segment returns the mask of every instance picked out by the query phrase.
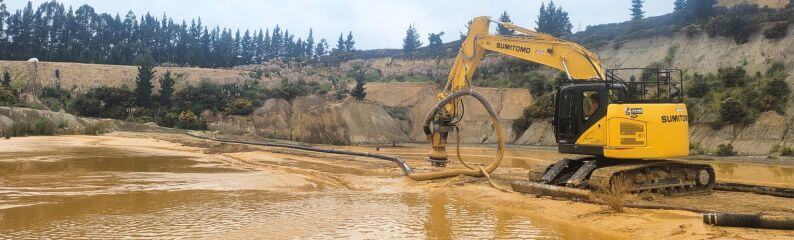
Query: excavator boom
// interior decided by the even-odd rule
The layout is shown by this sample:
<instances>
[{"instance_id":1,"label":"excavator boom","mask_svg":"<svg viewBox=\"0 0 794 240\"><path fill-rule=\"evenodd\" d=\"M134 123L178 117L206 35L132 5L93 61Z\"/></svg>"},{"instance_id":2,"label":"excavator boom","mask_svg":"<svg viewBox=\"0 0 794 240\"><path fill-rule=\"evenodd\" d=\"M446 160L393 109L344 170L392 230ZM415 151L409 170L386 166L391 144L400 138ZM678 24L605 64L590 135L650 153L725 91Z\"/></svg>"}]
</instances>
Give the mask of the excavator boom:
<instances>
[{"instance_id":1,"label":"excavator boom","mask_svg":"<svg viewBox=\"0 0 794 240\"><path fill-rule=\"evenodd\" d=\"M515 31L524 35L504 36L489 34L490 23L494 22L485 16L472 19L467 36L462 43L459 53L455 59L450 72L445 90L454 91L470 86L470 81L476 69L486 50L497 52L554 68L566 73L569 79L586 80L594 79L602 81L605 77L605 72L602 64L597 56L583 47L576 43L559 39L549 35L533 31L508 23L495 22L504 27Z\"/></svg>"}]
</instances>

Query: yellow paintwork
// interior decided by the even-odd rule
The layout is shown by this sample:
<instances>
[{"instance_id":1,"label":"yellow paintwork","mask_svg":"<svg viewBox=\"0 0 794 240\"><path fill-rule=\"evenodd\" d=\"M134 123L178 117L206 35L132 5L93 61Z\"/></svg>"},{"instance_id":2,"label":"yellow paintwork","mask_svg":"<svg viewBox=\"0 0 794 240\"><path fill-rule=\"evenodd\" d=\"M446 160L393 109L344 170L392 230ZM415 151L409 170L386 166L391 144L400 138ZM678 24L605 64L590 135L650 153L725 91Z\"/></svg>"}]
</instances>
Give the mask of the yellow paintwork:
<instances>
[{"instance_id":1,"label":"yellow paintwork","mask_svg":"<svg viewBox=\"0 0 794 240\"><path fill-rule=\"evenodd\" d=\"M647 104L613 104L608 105L606 116L591 127L577 140L576 145L604 146L604 157L622 159L647 159L681 157L689 155L687 111L686 106L682 104L651 103ZM627 113L627 109L633 109L635 114ZM640 113L636 113L637 109L642 109Z\"/></svg>"}]
</instances>

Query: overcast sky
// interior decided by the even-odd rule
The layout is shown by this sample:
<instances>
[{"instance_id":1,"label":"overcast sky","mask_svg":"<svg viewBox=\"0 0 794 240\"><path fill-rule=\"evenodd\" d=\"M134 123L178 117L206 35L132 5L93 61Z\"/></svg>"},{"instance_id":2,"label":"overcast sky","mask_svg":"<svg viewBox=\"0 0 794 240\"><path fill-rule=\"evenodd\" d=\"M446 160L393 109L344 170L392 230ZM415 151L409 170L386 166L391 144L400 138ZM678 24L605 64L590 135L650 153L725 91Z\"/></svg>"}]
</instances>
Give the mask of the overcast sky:
<instances>
[{"instance_id":1,"label":"overcast sky","mask_svg":"<svg viewBox=\"0 0 794 240\"><path fill-rule=\"evenodd\" d=\"M533 29L542 0L277 0L59 0L65 4L76 8L83 4L89 4L99 13L118 13L123 17L126 12L131 10L139 16L148 11L159 18L165 13L176 21L189 20L200 16L205 25L245 29L261 29L271 28L277 24L288 29L298 37L304 38L310 27L314 29L315 38L326 38L332 47L340 32L352 31L356 41L356 49L391 48L401 48L402 39L409 24L415 24L422 36L423 43L427 43L426 35L430 32L445 32L444 42L457 39L467 21L474 17L485 15L498 18L502 11L507 11L514 23ZM631 0L558 0L554 2L569 12L575 31L582 30L588 25L626 21L630 16L629 8ZM673 8L673 0L646 0L645 6L646 16L655 16L671 12ZM24 7L26 0L4 0L10 12ZM47 0L33 0L34 8Z\"/></svg>"}]
</instances>

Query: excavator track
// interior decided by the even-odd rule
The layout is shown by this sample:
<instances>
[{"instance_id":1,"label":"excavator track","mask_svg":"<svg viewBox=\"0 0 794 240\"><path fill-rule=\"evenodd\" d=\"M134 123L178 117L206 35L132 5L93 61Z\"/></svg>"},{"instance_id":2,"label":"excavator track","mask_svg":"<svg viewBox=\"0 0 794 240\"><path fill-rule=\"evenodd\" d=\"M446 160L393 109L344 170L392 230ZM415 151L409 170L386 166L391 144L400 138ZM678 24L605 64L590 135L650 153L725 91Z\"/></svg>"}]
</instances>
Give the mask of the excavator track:
<instances>
[{"instance_id":1,"label":"excavator track","mask_svg":"<svg viewBox=\"0 0 794 240\"><path fill-rule=\"evenodd\" d=\"M632 192L654 192L669 195L709 192L713 189L715 182L715 174L712 166L705 164L696 164L667 160L617 160L592 157L577 159L563 159L548 167L539 181L546 184L595 190L601 187L617 184L624 184L627 191Z\"/></svg>"}]
</instances>

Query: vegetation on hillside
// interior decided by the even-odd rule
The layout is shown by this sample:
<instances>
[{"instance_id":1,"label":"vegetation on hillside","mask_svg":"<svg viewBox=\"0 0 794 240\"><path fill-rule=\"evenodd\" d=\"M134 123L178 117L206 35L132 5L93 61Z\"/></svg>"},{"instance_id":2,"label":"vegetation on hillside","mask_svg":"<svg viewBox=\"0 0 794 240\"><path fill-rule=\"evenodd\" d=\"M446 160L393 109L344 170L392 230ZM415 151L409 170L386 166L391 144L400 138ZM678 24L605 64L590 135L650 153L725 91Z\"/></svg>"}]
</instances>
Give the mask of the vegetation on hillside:
<instances>
[{"instance_id":1,"label":"vegetation on hillside","mask_svg":"<svg viewBox=\"0 0 794 240\"><path fill-rule=\"evenodd\" d=\"M705 33L710 37L724 37L733 39L737 44L746 43L754 34L763 33L764 37L771 39L781 38L786 35L787 28L794 17L794 9L791 4L781 9L762 8L754 4L740 4L730 7L715 6L716 0L676 0L675 5L675 12L659 16L637 19L626 22L589 26L584 30L573 35L572 39L590 48L597 48L612 43L615 48L619 48L625 42L629 40L660 36L670 36L679 33L692 37Z\"/></svg>"},{"instance_id":2,"label":"vegetation on hillside","mask_svg":"<svg viewBox=\"0 0 794 240\"><path fill-rule=\"evenodd\" d=\"M765 73L757 72L749 75L742 66L720 68L716 74L694 74L689 77L686 102L689 107L690 121L697 123L710 123L715 129L727 124L734 124L745 125L753 122L761 112L772 111L785 115L791 90L785 79L789 77L784 64L780 63L772 63Z\"/></svg>"}]
</instances>

